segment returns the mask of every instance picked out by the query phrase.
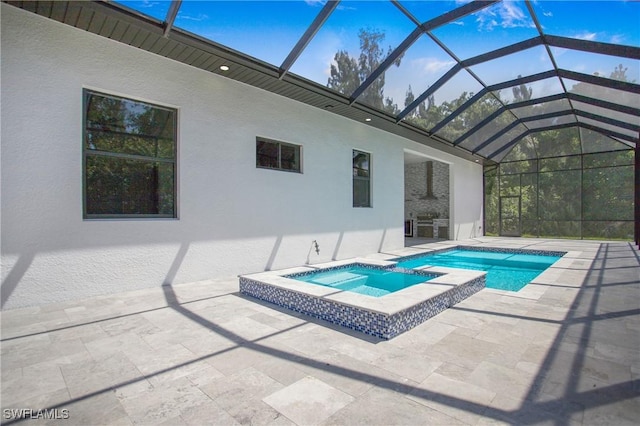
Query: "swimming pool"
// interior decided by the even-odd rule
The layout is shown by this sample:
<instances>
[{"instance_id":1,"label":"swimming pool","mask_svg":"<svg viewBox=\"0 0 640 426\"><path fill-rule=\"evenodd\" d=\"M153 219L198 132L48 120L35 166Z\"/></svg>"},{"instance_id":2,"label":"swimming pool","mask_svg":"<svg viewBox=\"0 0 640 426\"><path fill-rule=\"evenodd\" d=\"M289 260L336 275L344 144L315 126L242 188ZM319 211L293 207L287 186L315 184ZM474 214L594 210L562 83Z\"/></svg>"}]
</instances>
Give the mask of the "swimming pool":
<instances>
[{"instance_id":1,"label":"swimming pool","mask_svg":"<svg viewBox=\"0 0 640 426\"><path fill-rule=\"evenodd\" d=\"M359 264L353 264L346 267L287 275L286 277L313 284L325 286L344 291L349 291L373 297L380 297L435 278L438 274L431 274L418 271L409 271L387 268L375 268Z\"/></svg>"},{"instance_id":2,"label":"swimming pool","mask_svg":"<svg viewBox=\"0 0 640 426\"><path fill-rule=\"evenodd\" d=\"M283 308L383 339L390 339L418 325L479 291L485 287L485 272L457 269L444 272L422 271L406 271L396 268L396 262L385 260L378 261L366 259L362 261L335 261L320 265L300 267L279 271L267 271L239 276L239 291L243 295L274 304ZM357 272L359 267L373 271L398 273L404 279L406 275L426 283L422 285L411 285L380 297L375 297L350 291L343 291L329 285L318 285L303 281L298 278L308 276L339 285L341 275L347 282L352 278L342 274ZM320 275L332 271L337 274L326 276Z\"/></svg>"},{"instance_id":3,"label":"swimming pool","mask_svg":"<svg viewBox=\"0 0 640 426\"><path fill-rule=\"evenodd\" d=\"M427 266L441 266L445 267L486 271L486 287L502 290L513 291L519 291L565 254L564 252L552 252L513 250L503 249L489 250L485 249L481 250L464 247L457 247L449 250L417 255L395 259L398 267L407 268L417 268Z\"/></svg>"}]
</instances>

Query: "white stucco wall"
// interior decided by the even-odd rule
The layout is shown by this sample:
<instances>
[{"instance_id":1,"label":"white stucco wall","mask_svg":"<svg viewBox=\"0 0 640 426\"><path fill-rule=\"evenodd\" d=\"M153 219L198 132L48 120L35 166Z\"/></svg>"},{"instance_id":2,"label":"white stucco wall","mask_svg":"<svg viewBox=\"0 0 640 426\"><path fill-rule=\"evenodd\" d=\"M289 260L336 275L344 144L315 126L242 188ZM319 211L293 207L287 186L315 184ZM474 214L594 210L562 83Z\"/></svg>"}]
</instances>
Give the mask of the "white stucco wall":
<instances>
[{"instance_id":1,"label":"white stucco wall","mask_svg":"<svg viewBox=\"0 0 640 426\"><path fill-rule=\"evenodd\" d=\"M312 107L36 16L8 5L1 4L1 193L2 309L43 304L172 283L180 283L364 255L403 246L404 149L420 152L451 165L453 231L458 239L478 235L483 195L480 166ZM174 107L179 110L178 159L178 220L82 220L82 90L86 88ZM256 135L303 145L303 175L255 168L255 141ZM355 148L372 153L372 208L352 209L351 150ZM320 243L320 256L310 250L313 239Z\"/></svg>"}]
</instances>

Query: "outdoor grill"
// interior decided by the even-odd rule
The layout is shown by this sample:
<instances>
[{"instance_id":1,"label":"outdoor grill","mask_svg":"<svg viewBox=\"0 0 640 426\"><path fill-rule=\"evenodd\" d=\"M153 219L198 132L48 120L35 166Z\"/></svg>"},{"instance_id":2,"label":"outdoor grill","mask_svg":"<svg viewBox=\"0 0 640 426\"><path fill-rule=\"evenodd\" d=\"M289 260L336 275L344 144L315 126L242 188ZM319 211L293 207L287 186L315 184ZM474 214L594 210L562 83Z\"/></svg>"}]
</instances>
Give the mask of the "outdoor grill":
<instances>
[{"instance_id":1,"label":"outdoor grill","mask_svg":"<svg viewBox=\"0 0 640 426\"><path fill-rule=\"evenodd\" d=\"M417 236L424 238L434 238L434 219L438 218L438 213L425 213L417 216L416 227L417 225Z\"/></svg>"}]
</instances>

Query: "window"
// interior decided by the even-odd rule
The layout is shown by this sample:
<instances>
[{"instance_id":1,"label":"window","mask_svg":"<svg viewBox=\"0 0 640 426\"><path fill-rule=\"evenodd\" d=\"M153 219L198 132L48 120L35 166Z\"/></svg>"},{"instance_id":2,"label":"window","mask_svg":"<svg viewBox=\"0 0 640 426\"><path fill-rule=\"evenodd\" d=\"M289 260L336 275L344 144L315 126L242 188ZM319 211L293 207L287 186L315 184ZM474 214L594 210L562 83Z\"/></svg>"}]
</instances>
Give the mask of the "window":
<instances>
[{"instance_id":1,"label":"window","mask_svg":"<svg viewBox=\"0 0 640 426\"><path fill-rule=\"evenodd\" d=\"M371 171L370 168L370 154L357 150L353 150L353 207L371 207L370 186Z\"/></svg>"},{"instance_id":2,"label":"window","mask_svg":"<svg viewBox=\"0 0 640 426\"><path fill-rule=\"evenodd\" d=\"M261 168L274 169L301 173L301 147L297 145L260 138L256 138L256 167Z\"/></svg>"},{"instance_id":3,"label":"window","mask_svg":"<svg viewBox=\"0 0 640 426\"><path fill-rule=\"evenodd\" d=\"M146 103L84 90L84 139L83 146L84 218L99 218L176 217L176 144L177 114L176 110Z\"/></svg>"}]
</instances>

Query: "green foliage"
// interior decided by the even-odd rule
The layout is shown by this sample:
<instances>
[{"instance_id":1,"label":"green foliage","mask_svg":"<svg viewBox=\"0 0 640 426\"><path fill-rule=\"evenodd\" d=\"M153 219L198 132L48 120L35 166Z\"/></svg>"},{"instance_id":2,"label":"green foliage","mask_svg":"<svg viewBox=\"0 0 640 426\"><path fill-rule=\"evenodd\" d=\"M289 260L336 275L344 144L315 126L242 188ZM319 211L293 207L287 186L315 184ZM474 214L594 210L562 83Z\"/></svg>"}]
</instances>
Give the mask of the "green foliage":
<instances>
[{"instance_id":1,"label":"green foliage","mask_svg":"<svg viewBox=\"0 0 640 426\"><path fill-rule=\"evenodd\" d=\"M121 99L88 92L85 101L86 109L85 132L85 207L87 215L160 215L173 216L175 211L175 159L176 155L175 134L175 111L125 99Z\"/></svg>"},{"instance_id":2,"label":"green foliage","mask_svg":"<svg viewBox=\"0 0 640 426\"><path fill-rule=\"evenodd\" d=\"M511 221L517 207L508 203L501 203L494 187L498 181L500 197L520 197L520 213L521 235L543 237L613 239L631 240L633 236L634 184L633 173L634 151L620 143L599 133L583 129L570 128L541 131L522 139L505 157L494 173L490 175L485 172L485 210L492 213L486 216L486 230L499 230ZM571 86L571 91L597 99L614 99L618 102L630 104L629 93L587 83L580 82ZM618 65L610 75L611 79L628 81L627 70L623 65ZM532 93L523 87L513 87L515 101L523 100ZM544 104L535 107L535 113L544 114L549 107ZM496 202L500 209L498 213L494 213Z\"/></svg>"},{"instance_id":3,"label":"green foliage","mask_svg":"<svg viewBox=\"0 0 640 426\"><path fill-rule=\"evenodd\" d=\"M541 131L525 137L512 147L498 167L484 169L485 191L485 234L496 235L510 226L516 228L524 235L572 238L586 237L632 238L633 191L631 172L634 152L628 149L612 153L594 155L589 153L624 148L620 143L592 132L574 128ZM434 95L428 97L405 116L407 122L429 131L453 113L459 113L437 133L454 142L505 105L498 94L487 93L460 113L459 108L473 97L474 93L462 92L458 98L437 104ZM373 30L359 30L361 52L357 60L343 50L336 53L328 82L329 87L347 95L354 92L382 62L391 50L385 51L381 48L385 33ZM364 91L358 101L395 115L401 110L391 99L384 96L385 79L383 74ZM473 149L514 120L509 114L502 114L461 142L461 146ZM618 102L632 104L629 93L587 83L580 82L573 85L571 91L597 99L619 97ZM533 95L533 89L522 84L512 87L514 102L528 101ZM608 78L628 82L627 70L621 63ZM531 107L533 115L553 112L556 105L542 104ZM404 98L404 108L415 103L416 97L409 85ZM551 117L549 126L555 122Z\"/></svg>"},{"instance_id":4,"label":"green foliage","mask_svg":"<svg viewBox=\"0 0 640 426\"><path fill-rule=\"evenodd\" d=\"M521 84L516 86L512 87L512 91L514 98L514 102L520 102L525 101L531 99L533 93L533 89L531 87L527 88L526 84ZM521 75L518 75L518 79L522 77Z\"/></svg>"},{"instance_id":5,"label":"green foliage","mask_svg":"<svg viewBox=\"0 0 640 426\"><path fill-rule=\"evenodd\" d=\"M628 71L628 67L624 67L621 63L611 72L609 78L621 81L625 81L625 82L629 81L626 72ZM634 83L636 82L635 78L634 80L633 80L629 82Z\"/></svg>"},{"instance_id":6,"label":"green foliage","mask_svg":"<svg viewBox=\"0 0 640 426\"><path fill-rule=\"evenodd\" d=\"M610 167L589 169L583 170L584 206L584 219L605 221L616 220L633 220L634 196L634 166L623 166L621 167Z\"/></svg>"},{"instance_id":7,"label":"green foliage","mask_svg":"<svg viewBox=\"0 0 640 426\"><path fill-rule=\"evenodd\" d=\"M334 57L335 65L331 64L330 75L327 86L343 94L349 95L355 91L359 86L361 84L359 76L359 69L357 60L349 56L348 52L344 51L338 51Z\"/></svg>"},{"instance_id":8,"label":"green foliage","mask_svg":"<svg viewBox=\"0 0 640 426\"><path fill-rule=\"evenodd\" d=\"M589 154L502 163L494 168L485 168L485 211L486 231L490 234L509 224L518 212L518 204L501 202L501 197L520 197L521 235L530 236L572 238L598 238L630 240L633 236L633 194L634 152L629 150L609 153Z\"/></svg>"},{"instance_id":9,"label":"green foliage","mask_svg":"<svg viewBox=\"0 0 640 426\"><path fill-rule=\"evenodd\" d=\"M455 111L474 95L473 93L463 92L458 98L448 102L446 101L439 105L436 105L434 95L430 96L409 114L404 119L416 126L426 130L430 130ZM449 140L454 140L456 136L462 135L466 130L464 130L466 114L457 117L450 123L445 126L446 132L443 136L452 138ZM407 100L414 95L410 92L411 88L409 88ZM409 105L408 102L405 107Z\"/></svg>"},{"instance_id":10,"label":"green foliage","mask_svg":"<svg viewBox=\"0 0 640 426\"><path fill-rule=\"evenodd\" d=\"M498 214L498 208L499 196L498 191L499 187L498 182L498 168L495 166L488 166L484 168L485 196L484 216L485 218L485 229L484 231L486 235L498 235L498 227L497 229L499 215Z\"/></svg>"},{"instance_id":11,"label":"green foliage","mask_svg":"<svg viewBox=\"0 0 640 426\"><path fill-rule=\"evenodd\" d=\"M357 59L350 56L347 52L342 50L337 52L334 57L334 62L331 66L327 86L349 97L380 65L391 52L391 47L385 52L381 47L386 35L380 31L372 29L360 29L358 35L360 42L360 54ZM397 105L389 98L384 96L385 76L383 72L361 95L358 100L377 109L388 112L394 115L399 112ZM401 62L402 56L395 60L394 65L399 66Z\"/></svg>"}]
</instances>

